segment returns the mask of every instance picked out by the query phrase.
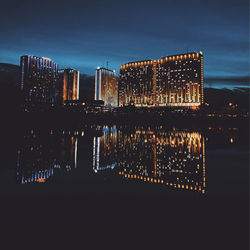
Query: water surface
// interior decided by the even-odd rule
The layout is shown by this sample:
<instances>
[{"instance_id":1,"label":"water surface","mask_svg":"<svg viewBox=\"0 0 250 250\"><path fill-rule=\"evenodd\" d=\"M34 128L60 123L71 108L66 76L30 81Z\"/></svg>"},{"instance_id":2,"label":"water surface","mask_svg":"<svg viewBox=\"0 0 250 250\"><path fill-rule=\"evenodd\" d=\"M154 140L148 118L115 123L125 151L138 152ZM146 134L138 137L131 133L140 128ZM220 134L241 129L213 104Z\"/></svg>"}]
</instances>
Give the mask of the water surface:
<instances>
[{"instance_id":1,"label":"water surface","mask_svg":"<svg viewBox=\"0 0 250 250\"><path fill-rule=\"evenodd\" d=\"M137 235L134 240L143 239L142 244L152 243L162 245L167 243L176 246L183 244L194 248L213 249L246 249L248 240L248 133L238 128L210 128L197 130L144 126L127 127L105 126L83 126L83 129L75 130L27 128L15 135L15 141L4 156L0 172L1 176L2 224L34 228L38 226L61 228L69 229L74 225L98 235L113 231L117 240L123 235Z\"/></svg>"}]
</instances>

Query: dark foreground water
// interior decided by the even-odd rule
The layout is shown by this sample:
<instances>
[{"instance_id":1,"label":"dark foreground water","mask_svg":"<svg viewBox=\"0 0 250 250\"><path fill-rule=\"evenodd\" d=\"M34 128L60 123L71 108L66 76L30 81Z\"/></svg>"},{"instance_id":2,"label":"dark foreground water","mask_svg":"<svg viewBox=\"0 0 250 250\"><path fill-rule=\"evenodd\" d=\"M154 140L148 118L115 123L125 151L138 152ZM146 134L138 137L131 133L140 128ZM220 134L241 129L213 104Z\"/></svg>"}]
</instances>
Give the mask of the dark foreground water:
<instances>
[{"instance_id":1,"label":"dark foreground water","mask_svg":"<svg viewBox=\"0 0 250 250\"><path fill-rule=\"evenodd\" d=\"M248 249L249 200L248 183L249 174L248 169L248 131L237 128L211 128L194 130L146 126L130 127L84 127L80 130L46 129L28 128L15 134L13 139L11 132L8 136L10 142L3 152L0 171L1 181L0 195L1 203L1 226L10 238L9 242L18 241L20 245L42 245L45 249L51 246L51 241L60 243L69 238L68 248L72 249L74 243L82 248L91 243L91 250L97 243L105 249L115 243L117 248L140 249L147 247L154 249Z\"/></svg>"}]
</instances>

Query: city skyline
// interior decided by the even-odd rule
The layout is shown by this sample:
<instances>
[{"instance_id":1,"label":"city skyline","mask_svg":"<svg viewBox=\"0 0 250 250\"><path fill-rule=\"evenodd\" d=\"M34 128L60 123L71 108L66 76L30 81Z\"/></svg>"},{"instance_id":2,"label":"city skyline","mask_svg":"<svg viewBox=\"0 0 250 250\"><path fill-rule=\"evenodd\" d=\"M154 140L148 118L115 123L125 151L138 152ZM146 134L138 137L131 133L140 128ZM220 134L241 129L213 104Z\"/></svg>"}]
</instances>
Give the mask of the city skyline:
<instances>
[{"instance_id":1,"label":"city skyline","mask_svg":"<svg viewBox=\"0 0 250 250\"><path fill-rule=\"evenodd\" d=\"M1 29L4 35L0 42L0 62L18 65L19 57L24 54L29 54L48 57L57 62L62 68L73 67L88 75L94 75L95 68L105 66L108 61L111 68L119 72L119 66L127 62L155 58L160 58L170 54L179 54L188 51L201 50L206 56L204 63L204 71L205 87L248 87L248 33L248 1L211 1L204 3L197 1L179 1L175 3L170 1L157 1L153 3L146 1L137 1L122 3L111 1L100 2L96 1L86 1L82 2L74 0L70 6L64 1L50 3L45 0L42 5L33 5L28 1L21 2L13 1L3 4L1 11ZM31 22L34 18L38 20L43 17L43 22ZM18 7L12 9L13 4ZM67 36L64 35L67 29Z\"/></svg>"},{"instance_id":2,"label":"city skyline","mask_svg":"<svg viewBox=\"0 0 250 250\"><path fill-rule=\"evenodd\" d=\"M58 105L62 105L67 100L79 100L79 80L80 72L72 68L59 69L58 64L57 64L49 58L45 57L40 57L28 55L20 56L20 83L18 83L20 89L23 95L26 104L32 105L40 103Z\"/></svg>"}]
</instances>

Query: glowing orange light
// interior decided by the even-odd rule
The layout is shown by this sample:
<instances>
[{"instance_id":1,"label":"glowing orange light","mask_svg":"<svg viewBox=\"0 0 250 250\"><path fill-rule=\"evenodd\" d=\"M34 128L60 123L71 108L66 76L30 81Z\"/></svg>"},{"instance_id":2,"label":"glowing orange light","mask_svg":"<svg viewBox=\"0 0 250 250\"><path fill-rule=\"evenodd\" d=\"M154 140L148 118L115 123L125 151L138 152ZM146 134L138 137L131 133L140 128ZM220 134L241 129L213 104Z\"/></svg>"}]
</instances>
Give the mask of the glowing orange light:
<instances>
[{"instance_id":1,"label":"glowing orange light","mask_svg":"<svg viewBox=\"0 0 250 250\"><path fill-rule=\"evenodd\" d=\"M51 61L51 59L50 58L42 57L42 59L49 61Z\"/></svg>"},{"instance_id":2,"label":"glowing orange light","mask_svg":"<svg viewBox=\"0 0 250 250\"><path fill-rule=\"evenodd\" d=\"M41 178L37 179L38 182L41 183L45 183L45 178Z\"/></svg>"}]
</instances>

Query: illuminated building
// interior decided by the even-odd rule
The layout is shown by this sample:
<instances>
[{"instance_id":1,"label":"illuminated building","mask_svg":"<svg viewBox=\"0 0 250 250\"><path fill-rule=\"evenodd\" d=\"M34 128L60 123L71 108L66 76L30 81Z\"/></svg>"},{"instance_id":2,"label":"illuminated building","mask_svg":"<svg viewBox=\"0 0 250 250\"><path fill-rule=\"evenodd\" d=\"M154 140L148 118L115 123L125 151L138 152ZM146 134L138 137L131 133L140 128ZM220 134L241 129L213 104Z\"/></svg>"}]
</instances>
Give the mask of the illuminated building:
<instances>
[{"instance_id":1,"label":"illuminated building","mask_svg":"<svg viewBox=\"0 0 250 250\"><path fill-rule=\"evenodd\" d=\"M116 74L115 71L110 70L105 68L100 68L98 67L95 72L95 100L100 100L104 101L104 106L109 107L117 107L118 105L118 79Z\"/></svg>"},{"instance_id":2,"label":"illuminated building","mask_svg":"<svg viewBox=\"0 0 250 250\"><path fill-rule=\"evenodd\" d=\"M115 164L115 171L121 176L126 179L133 179L138 181L154 183L166 185L172 188L190 190L205 193L206 189L205 166L205 142L200 133L196 132L156 130L152 129L138 128L137 130L129 133L118 130L113 139L111 135L113 132L107 130L103 137L96 138L94 142L94 154L93 163L95 172L108 169L111 164Z\"/></svg>"},{"instance_id":3,"label":"illuminated building","mask_svg":"<svg viewBox=\"0 0 250 250\"><path fill-rule=\"evenodd\" d=\"M71 68L67 68L65 69L61 69L58 71L59 75L59 79L58 94L59 103L63 103L67 100L78 100L79 98L79 75L80 75L79 71L75 70Z\"/></svg>"},{"instance_id":4,"label":"illuminated building","mask_svg":"<svg viewBox=\"0 0 250 250\"><path fill-rule=\"evenodd\" d=\"M182 54L164 57L158 60L149 60L126 63L125 65L120 66L119 98L119 106L125 106L132 103L138 107L157 107L161 106L196 107L204 103L204 99L203 60L203 56L202 52L197 53L195 52L184 54Z\"/></svg>"},{"instance_id":5,"label":"illuminated building","mask_svg":"<svg viewBox=\"0 0 250 250\"><path fill-rule=\"evenodd\" d=\"M20 63L21 74L21 78L20 87L23 93L25 101L29 103L47 103L51 104L56 102L55 98L56 86L58 78L58 65L48 58L42 57L42 58L34 56L28 55L24 55L26 56L21 56Z\"/></svg>"}]
</instances>

